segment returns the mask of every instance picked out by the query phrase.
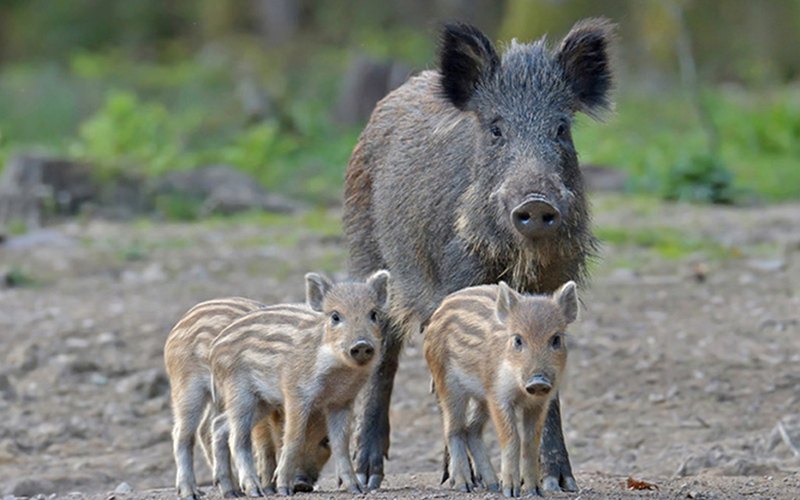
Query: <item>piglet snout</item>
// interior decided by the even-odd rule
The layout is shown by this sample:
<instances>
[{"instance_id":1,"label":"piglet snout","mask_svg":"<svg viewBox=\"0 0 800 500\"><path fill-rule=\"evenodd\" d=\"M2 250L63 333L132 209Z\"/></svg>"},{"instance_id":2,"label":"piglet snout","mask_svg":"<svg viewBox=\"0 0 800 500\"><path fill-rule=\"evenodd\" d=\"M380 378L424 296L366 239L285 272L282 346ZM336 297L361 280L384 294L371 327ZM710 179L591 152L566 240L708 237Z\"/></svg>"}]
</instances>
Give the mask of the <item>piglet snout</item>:
<instances>
[{"instance_id":1,"label":"piglet snout","mask_svg":"<svg viewBox=\"0 0 800 500\"><path fill-rule=\"evenodd\" d=\"M366 340L357 340L350 348L350 355L359 365L363 365L369 362L374 355L375 351L374 345L370 342Z\"/></svg>"},{"instance_id":2,"label":"piglet snout","mask_svg":"<svg viewBox=\"0 0 800 500\"><path fill-rule=\"evenodd\" d=\"M548 394L552 388L552 384L549 379L549 378L542 374L536 374L527 381L525 388L528 394L540 396Z\"/></svg>"}]
</instances>

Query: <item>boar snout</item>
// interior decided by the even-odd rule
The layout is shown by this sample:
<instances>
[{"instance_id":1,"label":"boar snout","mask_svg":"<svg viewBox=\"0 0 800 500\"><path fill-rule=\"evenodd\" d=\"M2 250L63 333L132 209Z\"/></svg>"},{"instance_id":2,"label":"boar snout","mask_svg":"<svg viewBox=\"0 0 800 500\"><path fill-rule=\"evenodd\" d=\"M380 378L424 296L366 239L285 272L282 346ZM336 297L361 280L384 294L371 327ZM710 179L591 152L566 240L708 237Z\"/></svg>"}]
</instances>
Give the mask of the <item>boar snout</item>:
<instances>
[{"instance_id":1,"label":"boar snout","mask_svg":"<svg viewBox=\"0 0 800 500\"><path fill-rule=\"evenodd\" d=\"M368 363L372 358L375 352L374 344L366 340L357 340L350 348L350 354L357 364L362 365Z\"/></svg>"},{"instance_id":2,"label":"boar snout","mask_svg":"<svg viewBox=\"0 0 800 500\"><path fill-rule=\"evenodd\" d=\"M562 215L559 209L542 195L529 195L525 200L511 211L511 217L514 228L524 237L530 239L536 239L548 236L554 233L561 223Z\"/></svg>"},{"instance_id":3,"label":"boar snout","mask_svg":"<svg viewBox=\"0 0 800 500\"><path fill-rule=\"evenodd\" d=\"M540 374L536 374L527 381L525 388L528 394L538 396L547 395L552 388L552 384L547 376Z\"/></svg>"}]
</instances>

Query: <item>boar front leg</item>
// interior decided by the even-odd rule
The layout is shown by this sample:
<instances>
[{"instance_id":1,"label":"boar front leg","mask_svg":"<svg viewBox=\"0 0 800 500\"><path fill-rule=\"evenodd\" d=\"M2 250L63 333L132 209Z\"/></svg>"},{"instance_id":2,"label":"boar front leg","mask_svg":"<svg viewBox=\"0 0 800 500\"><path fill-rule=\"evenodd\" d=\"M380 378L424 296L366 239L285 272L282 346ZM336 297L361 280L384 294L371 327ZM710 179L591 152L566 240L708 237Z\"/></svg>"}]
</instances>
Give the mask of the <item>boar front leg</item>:
<instances>
[{"instance_id":1,"label":"boar front leg","mask_svg":"<svg viewBox=\"0 0 800 500\"><path fill-rule=\"evenodd\" d=\"M563 438L559 399L558 393L551 399L544 426L541 448L542 484L542 490L548 492L568 491L575 492L578 488L571 469L569 455Z\"/></svg>"},{"instance_id":2,"label":"boar front leg","mask_svg":"<svg viewBox=\"0 0 800 500\"><path fill-rule=\"evenodd\" d=\"M499 443L501 448L501 481L503 494L507 497L519 497L521 488L520 471L520 441L517 429L515 412L513 407L503 402L489 401L489 408L492 419L497 431Z\"/></svg>"},{"instance_id":3,"label":"boar front leg","mask_svg":"<svg viewBox=\"0 0 800 500\"><path fill-rule=\"evenodd\" d=\"M535 496L541 495L541 491L539 486L540 474L540 448L542 429L546 415L546 407L538 406L524 408L522 425L523 429L522 456L522 479L526 489L527 494Z\"/></svg>"},{"instance_id":4,"label":"boar front leg","mask_svg":"<svg viewBox=\"0 0 800 500\"><path fill-rule=\"evenodd\" d=\"M467 428L467 445L475 467L476 481L482 483L489 491L499 491L499 485L497 476L491 462L483 440L483 430L488 417L488 410L485 402L477 402L472 410Z\"/></svg>"},{"instance_id":5,"label":"boar front leg","mask_svg":"<svg viewBox=\"0 0 800 500\"><path fill-rule=\"evenodd\" d=\"M356 463L356 472L359 483L366 485L368 491L379 488L384 476L383 458L388 456L390 433L389 410L394 380L397 371L402 343L402 328L391 323L383 325L382 353L377 367L370 377L365 395L363 414L360 419L357 440Z\"/></svg>"},{"instance_id":6,"label":"boar front leg","mask_svg":"<svg viewBox=\"0 0 800 500\"><path fill-rule=\"evenodd\" d=\"M349 492L357 494L365 491L366 487L358 481L352 466L349 449L350 437L350 419L352 412L352 402L344 406L329 409L326 416L331 450L335 465L338 480Z\"/></svg>"}]
</instances>

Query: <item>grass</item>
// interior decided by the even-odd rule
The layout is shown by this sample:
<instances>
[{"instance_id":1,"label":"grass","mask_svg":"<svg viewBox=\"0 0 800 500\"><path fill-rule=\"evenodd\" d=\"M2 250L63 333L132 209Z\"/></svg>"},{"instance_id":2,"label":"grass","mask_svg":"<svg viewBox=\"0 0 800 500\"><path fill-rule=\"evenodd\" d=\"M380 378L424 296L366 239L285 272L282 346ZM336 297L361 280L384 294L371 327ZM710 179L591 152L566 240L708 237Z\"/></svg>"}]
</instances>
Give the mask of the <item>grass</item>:
<instances>
[{"instance_id":1,"label":"grass","mask_svg":"<svg viewBox=\"0 0 800 500\"><path fill-rule=\"evenodd\" d=\"M668 227L626 228L607 226L602 226L595 229L595 234L604 244L613 246L632 247L649 250L654 252L663 258L673 260L685 258L693 255L702 254L707 258L728 258L737 255L734 250L719 243L712 239L697 236L688 232Z\"/></svg>"},{"instance_id":2,"label":"grass","mask_svg":"<svg viewBox=\"0 0 800 500\"><path fill-rule=\"evenodd\" d=\"M344 170L361 127L339 127L329 118L349 55L336 47L316 48L306 64L288 68L285 54L243 46L235 58L220 57L205 59L185 54L175 61L150 62L134 61L119 53L75 53L67 65L10 63L0 73L0 162L15 152L35 148L85 159L98 167L101 177L127 170L153 177L166 171L219 163L232 165L250 174L269 189L322 206L340 202ZM733 190L711 191L708 198L726 200L730 191L740 199L772 202L800 198L800 86L771 89L710 88L703 94L721 138L718 157L708 158L706 139L688 98L679 91L647 92L621 88L616 113L600 125L580 115L573 135L583 163L606 164L629 173L628 192L650 195L680 197L685 193L705 193L703 184L731 180ZM240 73L237 64L250 67L254 80L272 96L274 110L270 115L249 121L236 93ZM378 56L398 55L420 67L431 55L410 32L385 45L376 42L378 35L369 31L359 34ZM158 201L159 209L168 219L193 220L200 216L197 202L166 197ZM700 187L681 185L699 181Z\"/></svg>"},{"instance_id":3,"label":"grass","mask_svg":"<svg viewBox=\"0 0 800 500\"><path fill-rule=\"evenodd\" d=\"M680 92L646 93L631 91L620 95L616 113L603 125L593 124L584 117L580 118L574 134L577 149L580 153L582 162L608 165L629 173L628 191L663 195L671 172L692 158L709 154L706 138L688 98ZM757 91L728 88L716 88L704 94L720 137L719 161L733 174L733 188L769 202L800 198L800 86Z\"/></svg>"}]
</instances>

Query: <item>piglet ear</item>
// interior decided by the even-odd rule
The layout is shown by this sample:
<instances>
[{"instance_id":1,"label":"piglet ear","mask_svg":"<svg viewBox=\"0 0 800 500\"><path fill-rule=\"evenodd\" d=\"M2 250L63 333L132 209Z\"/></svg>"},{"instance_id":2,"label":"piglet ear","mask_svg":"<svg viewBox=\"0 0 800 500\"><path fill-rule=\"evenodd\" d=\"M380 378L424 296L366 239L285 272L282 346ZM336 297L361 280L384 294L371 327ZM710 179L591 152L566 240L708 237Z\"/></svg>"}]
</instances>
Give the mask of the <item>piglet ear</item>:
<instances>
[{"instance_id":1,"label":"piglet ear","mask_svg":"<svg viewBox=\"0 0 800 500\"><path fill-rule=\"evenodd\" d=\"M517 305L519 298L516 292L511 289L505 282L502 281L498 283L498 293L496 305L496 317L501 324L506 322L511 311Z\"/></svg>"},{"instance_id":2,"label":"piglet ear","mask_svg":"<svg viewBox=\"0 0 800 500\"><path fill-rule=\"evenodd\" d=\"M563 40L555 56L558 63L562 66L567 83L571 86L576 98L576 110L581 111L593 117L599 117L603 112L611 108L610 95L613 77L609 60L608 47L614 37L615 25L605 18L584 19L575 24Z\"/></svg>"},{"instance_id":3,"label":"piglet ear","mask_svg":"<svg viewBox=\"0 0 800 500\"><path fill-rule=\"evenodd\" d=\"M378 305L381 309L385 309L387 307L389 294L388 287L388 282L390 278L390 273L386 270L379 270L371 275L367 280L367 284L376 292L378 299Z\"/></svg>"},{"instance_id":4,"label":"piglet ear","mask_svg":"<svg viewBox=\"0 0 800 500\"><path fill-rule=\"evenodd\" d=\"M321 275L316 273L308 273L305 275L306 287L306 304L313 310L319 312L323 312L323 304L325 295L329 292L333 285L328 279Z\"/></svg>"},{"instance_id":5,"label":"piglet ear","mask_svg":"<svg viewBox=\"0 0 800 500\"><path fill-rule=\"evenodd\" d=\"M493 76L500 64L500 59L490 40L479 30L470 24L452 23L444 26L442 30L439 55L440 59L441 84L445 97L457 108L463 110L467 109L476 87Z\"/></svg>"},{"instance_id":6,"label":"piglet ear","mask_svg":"<svg viewBox=\"0 0 800 500\"><path fill-rule=\"evenodd\" d=\"M575 281L569 281L560 287L553 295L553 299L561 310L568 324L571 323L577 319L578 309L578 304L577 287Z\"/></svg>"}]
</instances>

